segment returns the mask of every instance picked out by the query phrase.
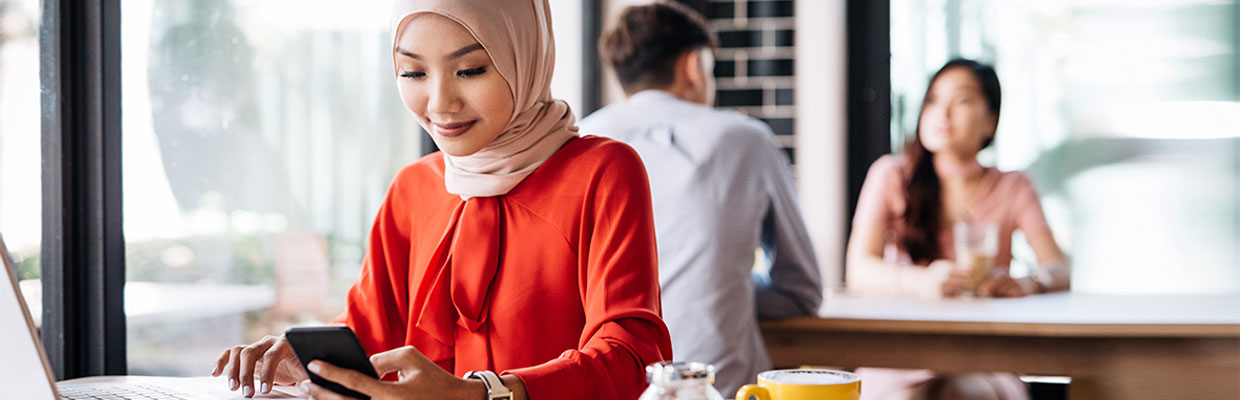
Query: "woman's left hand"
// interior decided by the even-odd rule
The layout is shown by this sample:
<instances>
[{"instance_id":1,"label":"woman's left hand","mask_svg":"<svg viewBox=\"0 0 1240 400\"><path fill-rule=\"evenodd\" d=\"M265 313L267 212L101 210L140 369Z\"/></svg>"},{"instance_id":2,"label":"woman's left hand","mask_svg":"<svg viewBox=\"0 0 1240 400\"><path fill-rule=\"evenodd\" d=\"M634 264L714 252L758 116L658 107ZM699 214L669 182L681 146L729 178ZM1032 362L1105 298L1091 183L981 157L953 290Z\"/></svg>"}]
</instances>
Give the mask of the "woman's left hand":
<instances>
[{"instance_id":1,"label":"woman's left hand","mask_svg":"<svg viewBox=\"0 0 1240 400\"><path fill-rule=\"evenodd\" d=\"M981 296L1010 298L1021 297L1036 293L1036 285L1030 280L1026 278L1019 279L1015 279L1008 275L1004 274L995 276L979 285L978 291ZM1024 283L1022 280L1029 281Z\"/></svg>"},{"instance_id":2,"label":"woman's left hand","mask_svg":"<svg viewBox=\"0 0 1240 400\"><path fill-rule=\"evenodd\" d=\"M398 379L395 383L372 378L356 371L339 367L320 361L312 361L308 367L314 373L327 380L335 382L345 387L367 395L374 399L453 399L474 400L486 398L486 388L480 380L468 380L456 377L441 368L410 345L371 356L371 361L376 371L381 377L391 372L398 372ZM325 400L342 400L351 399L305 380L299 386L308 393L312 399Z\"/></svg>"}]
</instances>

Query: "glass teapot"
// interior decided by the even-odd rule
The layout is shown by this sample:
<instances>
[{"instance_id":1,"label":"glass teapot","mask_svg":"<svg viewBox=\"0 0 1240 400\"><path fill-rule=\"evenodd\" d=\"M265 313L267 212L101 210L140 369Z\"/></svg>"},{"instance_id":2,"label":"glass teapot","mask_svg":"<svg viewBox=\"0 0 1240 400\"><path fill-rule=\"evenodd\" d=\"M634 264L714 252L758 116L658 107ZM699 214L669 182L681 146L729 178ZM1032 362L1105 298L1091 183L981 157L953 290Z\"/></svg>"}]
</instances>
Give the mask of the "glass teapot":
<instances>
[{"instance_id":1,"label":"glass teapot","mask_svg":"<svg viewBox=\"0 0 1240 400\"><path fill-rule=\"evenodd\" d=\"M713 386L715 370L712 365L695 362L665 362L654 363L646 367L647 380L650 384L638 400L723 400L722 396Z\"/></svg>"}]
</instances>

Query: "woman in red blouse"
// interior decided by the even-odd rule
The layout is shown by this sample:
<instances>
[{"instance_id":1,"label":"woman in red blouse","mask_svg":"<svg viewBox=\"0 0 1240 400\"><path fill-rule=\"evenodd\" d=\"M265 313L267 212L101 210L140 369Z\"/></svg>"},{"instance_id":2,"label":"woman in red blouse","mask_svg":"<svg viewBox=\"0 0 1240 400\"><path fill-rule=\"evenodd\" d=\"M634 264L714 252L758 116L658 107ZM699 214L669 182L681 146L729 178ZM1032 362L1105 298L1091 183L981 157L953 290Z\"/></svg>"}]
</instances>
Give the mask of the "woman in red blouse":
<instances>
[{"instance_id":1,"label":"woman in red blouse","mask_svg":"<svg viewBox=\"0 0 1240 400\"><path fill-rule=\"evenodd\" d=\"M669 335L661 317L650 194L645 170L636 153L625 144L598 137L578 137L568 104L549 96L554 54L547 0L398 0L393 15L394 72L401 98L442 150L405 167L394 179L374 224L360 277L348 293L346 311L335 321L354 329L379 373L398 372L395 382L375 380L318 361L310 365L317 374L375 398L482 400L504 388L486 388L481 380L457 378L469 371L494 371L515 399L635 399L644 388L643 366L672 358ZM229 348L218 359L213 375L228 374L230 388L252 397L256 378L262 394L270 391L270 385L300 383L316 398L344 398L309 382L284 338L272 336L251 345Z\"/></svg>"}]
</instances>

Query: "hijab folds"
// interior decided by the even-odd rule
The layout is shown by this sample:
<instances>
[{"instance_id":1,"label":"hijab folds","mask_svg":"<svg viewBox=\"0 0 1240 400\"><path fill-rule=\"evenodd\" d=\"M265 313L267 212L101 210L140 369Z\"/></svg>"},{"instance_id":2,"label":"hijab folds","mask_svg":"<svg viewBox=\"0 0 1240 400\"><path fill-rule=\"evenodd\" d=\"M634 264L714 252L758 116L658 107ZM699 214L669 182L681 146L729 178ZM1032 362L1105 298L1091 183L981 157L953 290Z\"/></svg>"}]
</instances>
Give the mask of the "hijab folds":
<instances>
[{"instance_id":1,"label":"hijab folds","mask_svg":"<svg viewBox=\"0 0 1240 400\"><path fill-rule=\"evenodd\" d=\"M531 173L566 142L577 135L574 117L566 102L551 98L550 87L555 55L549 8L545 0L397 0L393 14L393 60L395 64L395 42L409 22L421 14L432 12L458 22L475 37L491 58L497 71L507 82L514 99L514 113L503 132L490 144L474 154L463 156L444 155L446 172L445 183L447 191L463 198L499 196L505 194Z\"/></svg>"}]
</instances>

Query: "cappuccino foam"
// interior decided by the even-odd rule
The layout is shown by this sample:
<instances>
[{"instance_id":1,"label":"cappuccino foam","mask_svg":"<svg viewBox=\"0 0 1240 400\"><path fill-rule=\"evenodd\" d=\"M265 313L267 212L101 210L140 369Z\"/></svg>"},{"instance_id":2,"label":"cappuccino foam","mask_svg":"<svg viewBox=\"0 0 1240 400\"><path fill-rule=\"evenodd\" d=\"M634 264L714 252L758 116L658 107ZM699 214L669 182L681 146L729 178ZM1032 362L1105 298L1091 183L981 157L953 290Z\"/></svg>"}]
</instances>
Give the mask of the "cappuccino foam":
<instances>
[{"instance_id":1,"label":"cappuccino foam","mask_svg":"<svg viewBox=\"0 0 1240 400\"><path fill-rule=\"evenodd\" d=\"M806 385L826 385L845 384L855 382L860 379L857 375L850 373L837 371L819 370L782 370L760 373L759 378L783 384Z\"/></svg>"}]
</instances>

